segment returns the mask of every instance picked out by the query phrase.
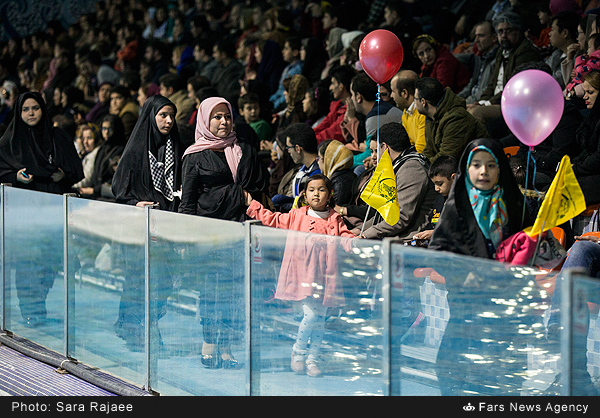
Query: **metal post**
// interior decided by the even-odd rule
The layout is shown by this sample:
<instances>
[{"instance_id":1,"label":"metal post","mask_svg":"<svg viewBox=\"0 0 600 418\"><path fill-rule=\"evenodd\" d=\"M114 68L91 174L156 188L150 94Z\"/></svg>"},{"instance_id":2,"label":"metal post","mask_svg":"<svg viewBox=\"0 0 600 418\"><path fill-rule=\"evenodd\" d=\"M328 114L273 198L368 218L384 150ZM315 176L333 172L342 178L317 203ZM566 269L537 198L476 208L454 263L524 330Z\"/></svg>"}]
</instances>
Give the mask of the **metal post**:
<instances>
[{"instance_id":1,"label":"metal post","mask_svg":"<svg viewBox=\"0 0 600 418\"><path fill-rule=\"evenodd\" d=\"M6 270L5 247L5 216L4 212L5 204L5 184L0 184L0 250L1 264L0 303L0 331L6 330L6 301L5 297L6 281Z\"/></svg>"},{"instance_id":2,"label":"metal post","mask_svg":"<svg viewBox=\"0 0 600 418\"><path fill-rule=\"evenodd\" d=\"M383 344L382 356L383 364L383 377L384 381L383 396L391 396L393 388L392 381L392 369L391 365L392 357L392 333L391 329L392 321L391 292L392 287L391 284L391 239L383 239L382 244L381 266L382 274L382 298L383 296L382 310L383 332L382 330Z\"/></svg>"},{"instance_id":3,"label":"metal post","mask_svg":"<svg viewBox=\"0 0 600 418\"><path fill-rule=\"evenodd\" d=\"M150 221L150 210L151 206L145 206L145 247L144 256L145 296L145 332L144 336L145 358L145 366L146 382L145 387L149 392L151 389L151 364L150 341L151 337L150 326L150 265L150 232L151 228Z\"/></svg>"},{"instance_id":4,"label":"metal post","mask_svg":"<svg viewBox=\"0 0 600 418\"><path fill-rule=\"evenodd\" d=\"M573 316L572 307L573 281L574 269L568 269L561 273L563 277L562 283L558 284L562 286L562 291L560 303L561 321L561 357L561 382L562 384L561 395L566 396L570 396L572 391L572 378L571 374L572 368L572 352L573 330Z\"/></svg>"},{"instance_id":5,"label":"metal post","mask_svg":"<svg viewBox=\"0 0 600 418\"><path fill-rule=\"evenodd\" d=\"M246 362L246 396L258 396L260 393L260 368L253 365L260 365L260 349L256 350L253 349L259 337L253 330L260 330L259 324L254 324L253 310L254 306L252 302L253 298L252 289L252 273L251 269L252 265L252 225L260 225L260 221L244 221L245 231L245 253L244 257L245 269L245 334L246 348L245 352Z\"/></svg>"},{"instance_id":6,"label":"metal post","mask_svg":"<svg viewBox=\"0 0 600 418\"><path fill-rule=\"evenodd\" d=\"M68 270L69 272L68 263L68 197L66 193L63 196L63 252L64 250L63 259L64 294L64 353L65 357L69 357L69 279Z\"/></svg>"},{"instance_id":7,"label":"metal post","mask_svg":"<svg viewBox=\"0 0 600 418\"><path fill-rule=\"evenodd\" d=\"M69 197L76 197L76 194L72 193L63 194L63 252L64 250L63 259L64 294L64 356L69 358L69 315L70 310L69 308L70 302L69 261L68 252L69 248L68 243L68 226L69 212L68 207L69 201Z\"/></svg>"}]
</instances>

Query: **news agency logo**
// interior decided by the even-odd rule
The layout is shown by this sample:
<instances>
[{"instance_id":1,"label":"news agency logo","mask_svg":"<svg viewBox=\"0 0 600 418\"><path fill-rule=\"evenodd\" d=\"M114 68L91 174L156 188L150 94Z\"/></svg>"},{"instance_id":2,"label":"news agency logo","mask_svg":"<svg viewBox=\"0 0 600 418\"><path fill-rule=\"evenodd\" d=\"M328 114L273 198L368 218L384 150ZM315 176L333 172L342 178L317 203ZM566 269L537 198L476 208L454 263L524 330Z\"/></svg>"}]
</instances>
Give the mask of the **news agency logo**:
<instances>
[{"instance_id":1,"label":"news agency logo","mask_svg":"<svg viewBox=\"0 0 600 418\"><path fill-rule=\"evenodd\" d=\"M469 403L467 405L463 407L463 410L469 412L471 412L475 410L475 407Z\"/></svg>"}]
</instances>

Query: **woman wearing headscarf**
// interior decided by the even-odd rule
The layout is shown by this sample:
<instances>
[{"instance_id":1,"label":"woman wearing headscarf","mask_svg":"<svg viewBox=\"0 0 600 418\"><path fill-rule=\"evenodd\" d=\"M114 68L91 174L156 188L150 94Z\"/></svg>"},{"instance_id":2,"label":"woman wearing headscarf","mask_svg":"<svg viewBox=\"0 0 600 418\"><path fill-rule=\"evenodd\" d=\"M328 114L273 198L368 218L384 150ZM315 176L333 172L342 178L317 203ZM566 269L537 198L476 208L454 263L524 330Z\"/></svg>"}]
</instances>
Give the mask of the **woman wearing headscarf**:
<instances>
[{"instance_id":1,"label":"woman wearing headscarf","mask_svg":"<svg viewBox=\"0 0 600 418\"><path fill-rule=\"evenodd\" d=\"M171 101L160 95L151 96L144 104L138 120L125 147L113 178L112 189L116 202L141 207L156 205L162 210L176 212L179 204L178 192L181 184L181 158L182 148L175 118L177 109ZM125 340L129 349L133 351L143 350L144 326L145 322L144 309L144 269L138 267L139 263L131 263L127 271L120 302L118 319L114 326L116 334ZM171 287L167 277L163 277L154 283L155 288L151 289L157 301L152 312L153 328L166 312L166 297ZM120 244L120 249L126 261L143 259L143 246ZM156 270L168 272L171 266L155 265ZM157 264L169 259L173 255L167 254L163 257L157 256ZM159 333L158 344L162 345Z\"/></svg>"},{"instance_id":2,"label":"woman wearing headscarf","mask_svg":"<svg viewBox=\"0 0 600 418\"><path fill-rule=\"evenodd\" d=\"M286 65L281 52L281 48L278 43L272 40L258 42L255 49L255 57L258 64L256 78L259 82L263 82L269 86L269 96L277 91L281 75Z\"/></svg>"},{"instance_id":3,"label":"woman wearing headscarf","mask_svg":"<svg viewBox=\"0 0 600 418\"><path fill-rule=\"evenodd\" d=\"M268 173L253 147L244 141L238 141L236 134L232 129L232 107L224 98L212 97L203 101L199 107L196 126L195 143L185 150L183 160L182 182L182 198L179 212L227 220L240 221L246 220L245 198L241 190L246 190L259 198L268 185Z\"/></svg>"},{"instance_id":4,"label":"woman wearing headscarf","mask_svg":"<svg viewBox=\"0 0 600 418\"><path fill-rule=\"evenodd\" d=\"M148 205L158 204L160 209L176 212L179 204L178 191L181 184L181 144L178 129L174 119L177 109L171 101L161 95L155 95L147 99L143 106L138 120L133 130L125 148L113 179L112 190L117 203L123 203L142 207Z\"/></svg>"},{"instance_id":5,"label":"woman wearing headscarf","mask_svg":"<svg viewBox=\"0 0 600 418\"><path fill-rule=\"evenodd\" d=\"M97 153L90 182L87 188L80 189L79 193L83 196L97 199L114 201L114 197L110 189L116 166L123 153L127 141L122 121L118 116L109 114L105 116L101 123L101 133L104 141L100 146Z\"/></svg>"},{"instance_id":6,"label":"woman wearing headscarf","mask_svg":"<svg viewBox=\"0 0 600 418\"><path fill-rule=\"evenodd\" d=\"M283 81L283 83L285 90L286 107L279 121L277 131L281 132L290 125L296 123L304 123L309 118L304 111L302 103L309 88L309 83L307 78L297 74Z\"/></svg>"},{"instance_id":7,"label":"woman wearing headscarf","mask_svg":"<svg viewBox=\"0 0 600 418\"><path fill-rule=\"evenodd\" d=\"M497 205L503 207L507 218L498 234L502 240L522 230L531 224L527 215L522 223L523 211L523 196L519 188L504 152L499 143L489 139L478 139L469 143L463 152L454 182L428 248L483 258L493 258L494 252L490 247L490 242L496 250L499 243L491 229L494 220L487 216L489 222L486 227L482 220L490 210L488 206L499 200L493 196L501 196L502 205ZM492 190L477 193L468 175L469 165L475 150L486 150L495 157L499 171L499 179ZM495 211L496 215L500 216L500 211Z\"/></svg>"},{"instance_id":8,"label":"woman wearing headscarf","mask_svg":"<svg viewBox=\"0 0 600 418\"><path fill-rule=\"evenodd\" d=\"M582 151L571 160L573 171L579 183L585 198L586 204L589 205L600 203L600 193L598 190L598 182L600 179L600 100L597 99L600 92L600 71L592 71L585 76L583 83L584 89L584 94L583 98L589 112L577 129L575 135L576 140Z\"/></svg>"},{"instance_id":9,"label":"woman wearing headscarf","mask_svg":"<svg viewBox=\"0 0 600 418\"><path fill-rule=\"evenodd\" d=\"M327 140L319 144L318 153L318 164L322 173L331 180L333 187L333 195L336 205L343 206L350 204L352 197L352 187L356 177L353 168L353 152L338 140Z\"/></svg>"},{"instance_id":10,"label":"woman wearing headscarf","mask_svg":"<svg viewBox=\"0 0 600 418\"><path fill-rule=\"evenodd\" d=\"M112 86L112 82L108 81L104 81L98 88L98 100L94 106L90 110L85 117L86 122L91 123L99 124L103 117L109 113L110 107L110 93Z\"/></svg>"},{"instance_id":11,"label":"woman wearing headscarf","mask_svg":"<svg viewBox=\"0 0 600 418\"><path fill-rule=\"evenodd\" d=\"M36 92L28 92L19 96L15 109L15 115L0 140L0 183L10 183L14 186L39 191L60 194L70 191L72 185L84 178L81 160L74 145L73 139L61 128L53 127L46 111L45 102L40 94Z\"/></svg>"},{"instance_id":12,"label":"woman wearing headscarf","mask_svg":"<svg viewBox=\"0 0 600 418\"><path fill-rule=\"evenodd\" d=\"M469 82L471 78L468 68L463 64L443 45L437 42L434 38L429 35L424 34L419 36L414 40L412 45L413 55L422 62L420 77L430 77L439 80L443 87L449 87L454 92L458 94Z\"/></svg>"},{"instance_id":13,"label":"woman wearing headscarf","mask_svg":"<svg viewBox=\"0 0 600 418\"><path fill-rule=\"evenodd\" d=\"M198 111L194 144L187 148L184 154L182 175L183 183L181 204L178 212L231 221L243 221L247 219L244 190L261 199L268 186L268 173L256 151L250 143L239 141L232 127L233 110L229 102L220 97L211 97L201 102ZM201 288L202 298L201 313L204 339L201 362L206 368L237 368L237 363L230 351L232 331L240 323L236 310L236 300L239 296L239 282L232 283L242 273L234 269L231 249L214 246L213 250L202 256L208 258L219 267L207 272L203 270L197 274L203 279L196 282Z\"/></svg>"},{"instance_id":14,"label":"woman wearing headscarf","mask_svg":"<svg viewBox=\"0 0 600 418\"><path fill-rule=\"evenodd\" d=\"M335 27L330 30L326 43L326 50L329 57L323 70L321 74L321 79L324 79L328 77L332 68L333 68L340 64L340 58L344 51L344 46L342 40L342 35L348 31L346 29Z\"/></svg>"},{"instance_id":15,"label":"woman wearing headscarf","mask_svg":"<svg viewBox=\"0 0 600 418\"><path fill-rule=\"evenodd\" d=\"M500 242L533 224L527 212L523 212L523 198L503 150L497 141L489 139L477 139L468 144L461 157L455 179L428 246L431 249L487 259L492 259ZM488 350L498 349L497 341L485 344L478 340L486 328L492 326L479 313L495 310L492 298L512 298L514 289L507 282L505 287L479 284L478 272L472 261L465 259L465 265L461 266L454 261L447 271L442 267L437 272L445 277L450 317L439 350L436 369L442 395L460 395L470 391L493 395L493 383L498 375L494 364L479 365L461 361L468 352L486 357ZM516 336L517 332L500 317L493 326L501 327ZM494 281L494 271L486 271L485 281ZM457 374L458 363L463 363Z\"/></svg>"},{"instance_id":16,"label":"woman wearing headscarf","mask_svg":"<svg viewBox=\"0 0 600 418\"><path fill-rule=\"evenodd\" d=\"M0 183L10 183L15 187L37 191L58 194L69 192L73 184L84 178L83 167L72 138L62 129L52 127L42 96L36 92L28 92L19 96L16 103L14 116L0 140ZM44 246L53 243L39 242L32 246L29 242L15 242L16 247L28 249L7 262L12 263L16 273L16 285L21 315L26 325L35 326L46 319L46 309L45 300L57 274L62 267L60 253ZM30 242L31 237L22 237Z\"/></svg>"},{"instance_id":17,"label":"woman wearing headscarf","mask_svg":"<svg viewBox=\"0 0 600 418\"><path fill-rule=\"evenodd\" d=\"M100 136L100 132L97 126L91 123L85 123L87 124L82 124L78 130L81 137L82 147L85 154L82 159L82 164L85 178L73 185L73 189L80 190L91 185L94 166L100 145L102 144L102 137Z\"/></svg>"}]
</instances>

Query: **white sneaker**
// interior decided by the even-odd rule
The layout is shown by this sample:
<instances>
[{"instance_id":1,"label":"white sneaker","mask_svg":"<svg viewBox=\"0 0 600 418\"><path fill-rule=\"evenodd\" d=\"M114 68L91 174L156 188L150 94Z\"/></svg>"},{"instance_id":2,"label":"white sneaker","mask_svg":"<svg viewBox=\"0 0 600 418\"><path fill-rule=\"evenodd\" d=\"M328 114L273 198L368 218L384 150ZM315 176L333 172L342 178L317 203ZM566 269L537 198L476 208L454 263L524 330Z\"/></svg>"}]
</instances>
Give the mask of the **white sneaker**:
<instances>
[{"instance_id":1,"label":"white sneaker","mask_svg":"<svg viewBox=\"0 0 600 418\"><path fill-rule=\"evenodd\" d=\"M321 376L322 373L318 367L317 362L315 361L307 361L306 364L306 374L311 377L317 377Z\"/></svg>"},{"instance_id":2,"label":"white sneaker","mask_svg":"<svg viewBox=\"0 0 600 418\"><path fill-rule=\"evenodd\" d=\"M296 373L303 374L305 371L305 355L300 353L299 353L293 349L292 348L291 361L291 369Z\"/></svg>"}]
</instances>

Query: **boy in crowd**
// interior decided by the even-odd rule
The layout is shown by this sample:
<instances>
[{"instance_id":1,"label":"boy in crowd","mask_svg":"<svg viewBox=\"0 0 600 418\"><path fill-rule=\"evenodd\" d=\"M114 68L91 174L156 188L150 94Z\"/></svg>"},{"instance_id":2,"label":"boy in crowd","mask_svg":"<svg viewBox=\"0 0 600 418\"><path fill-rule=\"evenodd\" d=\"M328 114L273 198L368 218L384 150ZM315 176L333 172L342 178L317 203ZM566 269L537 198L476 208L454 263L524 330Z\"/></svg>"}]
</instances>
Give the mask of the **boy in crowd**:
<instances>
[{"instance_id":1,"label":"boy in crowd","mask_svg":"<svg viewBox=\"0 0 600 418\"><path fill-rule=\"evenodd\" d=\"M434 228L439 218L449 193L455 177L457 169L457 162L455 158L451 156L440 156L431 166L429 172L429 176L435 186L435 190L438 194L433 207L429 220L429 224L426 229L414 235L414 240L419 240L428 241L432 236Z\"/></svg>"},{"instance_id":2,"label":"boy in crowd","mask_svg":"<svg viewBox=\"0 0 600 418\"><path fill-rule=\"evenodd\" d=\"M280 78L278 89L270 98L270 100L273 104L274 113L281 111L286 108L286 103L284 95L285 90L283 82L288 78L290 78L294 75L302 73L304 62L300 59L301 39L296 37L291 37L286 40L282 49L282 54L284 61L288 64L284 69Z\"/></svg>"},{"instance_id":3,"label":"boy in crowd","mask_svg":"<svg viewBox=\"0 0 600 418\"><path fill-rule=\"evenodd\" d=\"M246 122L256 133L261 141L272 141L272 129L268 122L260 118L260 101L258 95L255 93L251 92L239 97L238 104L240 114Z\"/></svg>"}]
</instances>

